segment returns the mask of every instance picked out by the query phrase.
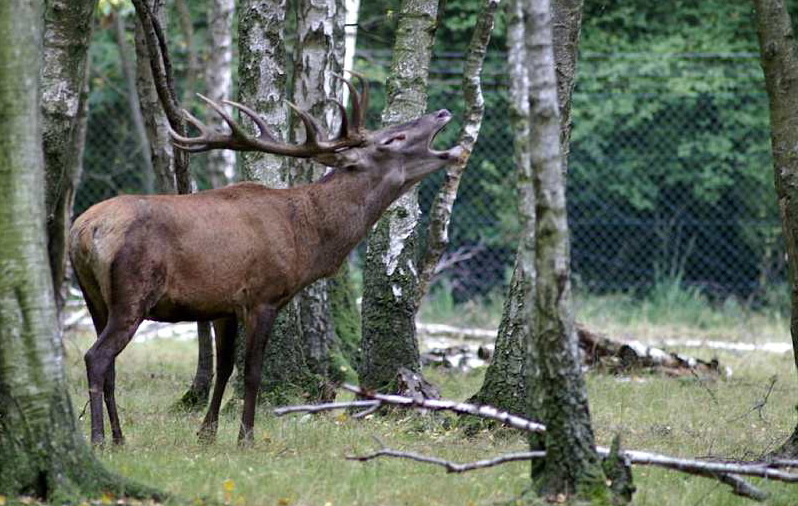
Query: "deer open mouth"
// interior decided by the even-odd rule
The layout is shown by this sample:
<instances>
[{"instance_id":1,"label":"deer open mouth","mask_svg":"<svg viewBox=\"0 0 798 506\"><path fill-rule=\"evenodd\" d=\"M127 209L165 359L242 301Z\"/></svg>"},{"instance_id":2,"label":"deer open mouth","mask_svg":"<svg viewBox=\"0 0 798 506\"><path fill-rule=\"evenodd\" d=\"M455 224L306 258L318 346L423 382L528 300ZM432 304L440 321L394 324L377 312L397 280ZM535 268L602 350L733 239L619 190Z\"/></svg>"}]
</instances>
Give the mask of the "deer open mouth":
<instances>
[{"instance_id":1,"label":"deer open mouth","mask_svg":"<svg viewBox=\"0 0 798 506\"><path fill-rule=\"evenodd\" d=\"M452 118L452 114L446 109L442 109L435 113L435 119L439 121L440 123L436 130L431 134L428 146L429 152L440 159L445 160L452 158L458 158L462 152L462 148L458 145L447 150L436 150L432 149L432 144L439 133L445 128Z\"/></svg>"}]
</instances>

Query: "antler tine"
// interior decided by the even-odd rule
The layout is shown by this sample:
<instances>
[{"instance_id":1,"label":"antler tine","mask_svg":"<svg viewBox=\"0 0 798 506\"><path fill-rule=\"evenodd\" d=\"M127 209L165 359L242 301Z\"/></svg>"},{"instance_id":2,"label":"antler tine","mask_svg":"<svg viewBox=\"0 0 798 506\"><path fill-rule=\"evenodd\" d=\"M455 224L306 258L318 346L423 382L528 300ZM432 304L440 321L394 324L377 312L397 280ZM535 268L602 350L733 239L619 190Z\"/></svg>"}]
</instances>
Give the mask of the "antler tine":
<instances>
[{"instance_id":1,"label":"antler tine","mask_svg":"<svg viewBox=\"0 0 798 506\"><path fill-rule=\"evenodd\" d=\"M198 97L205 102L225 121L232 131L233 137L244 138L248 136L247 132L238 125L234 120L220 105L209 98L197 92Z\"/></svg>"},{"instance_id":2,"label":"antler tine","mask_svg":"<svg viewBox=\"0 0 798 506\"><path fill-rule=\"evenodd\" d=\"M359 132L364 128L363 113L361 109L361 103L358 96L359 94L356 88L351 81L338 74L333 73L332 75L343 82L349 90L352 101L352 115L351 120L352 128L355 132Z\"/></svg>"},{"instance_id":3,"label":"antler tine","mask_svg":"<svg viewBox=\"0 0 798 506\"><path fill-rule=\"evenodd\" d=\"M360 82L361 88L360 95L360 99L361 123L365 129L365 118L368 111L369 99L369 89L368 82L363 74L351 70L347 70L352 76L357 77Z\"/></svg>"},{"instance_id":4,"label":"antler tine","mask_svg":"<svg viewBox=\"0 0 798 506\"><path fill-rule=\"evenodd\" d=\"M335 99L330 99L338 108L340 113L341 119L341 123L340 128L335 140L345 139L349 137L349 125L346 108L341 102Z\"/></svg>"},{"instance_id":5,"label":"antler tine","mask_svg":"<svg viewBox=\"0 0 798 506\"><path fill-rule=\"evenodd\" d=\"M326 141L326 135L321 128L316 119L293 103L289 101L286 101L289 106L299 115L303 122L306 132L306 137L305 144L309 146L318 146L320 141Z\"/></svg>"},{"instance_id":6,"label":"antler tine","mask_svg":"<svg viewBox=\"0 0 798 506\"><path fill-rule=\"evenodd\" d=\"M259 130L259 137L265 140L274 142L276 139L271 133L268 126L261 116L257 112L245 105L231 100L223 100L223 102L240 110L244 113L255 123Z\"/></svg>"}]
</instances>

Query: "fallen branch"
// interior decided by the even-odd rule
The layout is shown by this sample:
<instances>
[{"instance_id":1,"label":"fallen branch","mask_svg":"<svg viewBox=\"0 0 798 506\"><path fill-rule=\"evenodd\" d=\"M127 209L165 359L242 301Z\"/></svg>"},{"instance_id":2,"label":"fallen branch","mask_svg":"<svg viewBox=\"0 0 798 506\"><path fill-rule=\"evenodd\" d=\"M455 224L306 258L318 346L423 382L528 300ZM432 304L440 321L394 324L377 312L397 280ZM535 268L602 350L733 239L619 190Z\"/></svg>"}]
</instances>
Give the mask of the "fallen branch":
<instances>
[{"instance_id":1,"label":"fallen branch","mask_svg":"<svg viewBox=\"0 0 798 506\"><path fill-rule=\"evenodd\" d=\"M546 457L546 451L517 452L504 454L490 459L481 460L464 463L458 463L435 457L415 453L396 450L389 448L383 448L369 454L363 455L348 455L345 459L356 461L367 461L381 457L391 457L408 459L424 463L434 464L443 467L450 473L460 473L492 467L510 462L526 461ZM734 474L721 474L693 465L697 462L704 464L703 462L686 459L672 459L679 462L680 467L672 467L673 461L668 465L656 462L647 457L633 454L647 452L633 452L621 451L621 455L629 464L650 465L656 465L681 471L699 476L717 479L723 483L732 486L733 492L737 495L760 501L767 499L767 493L757 488ZM607 457L609 453L608 448L601 448L596 448L600 456Z\"/></svg>"},{"instance_id":2,"label":"fallen branch","mask_svg":"<svg viewBox=\"0 0 798 506\"><path fill-rule=\"evenodd\" d=\"M717 480L732 487L735 494L761 501L768 495L744 480L739 476L750 476L791 483L798 483L798 475L776 468L783 467L798 467L798 461L782 459L770 461L740 463L736 462L721 462L679 458L644 451L622 450L619 455L629 464L657 466ZM437 399L414 398L396 395L382 394L344 383L343 388L367 399L362 400L314 405L289 406L275 410L276 415L299 412L318 412L328 410L367 407L369 414L383 405L390 405L434 411L449 411L492 419L521 430L529 432L543 433L547 429L543 425L492 407ZM405 458L443 466L450 472L459 473L493 466L508 462L545 457L545 452L518 452L478 461L461 464L434 457L385 448L364 456L346 456L350 460L364 461L383 456ZM600 456L607 457L611 452L610 448L600 446L595 449Z\"/></svg>"}]
</instances>

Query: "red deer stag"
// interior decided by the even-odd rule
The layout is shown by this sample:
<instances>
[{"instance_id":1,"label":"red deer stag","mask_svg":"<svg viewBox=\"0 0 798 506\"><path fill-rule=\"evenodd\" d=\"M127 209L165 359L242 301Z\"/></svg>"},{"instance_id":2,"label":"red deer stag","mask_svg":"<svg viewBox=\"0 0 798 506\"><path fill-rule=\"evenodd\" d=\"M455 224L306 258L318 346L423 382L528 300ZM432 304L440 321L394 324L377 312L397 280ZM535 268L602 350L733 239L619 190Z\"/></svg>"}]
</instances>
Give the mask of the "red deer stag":
<instances>
[{"instance_id":1,"label":"red deer stag","mask_svg":"<svg viewBox=\"0 0 798 506\"><path fill-rule=\"evenodd\" d=\"M176 147L194 152L225 148L243 151L259 151L316 160L334 169L316 183L289 189L272 189L249 182L188 195L127 195L111 198L90 208L76 220L70 232L71 260L99 338L85 355L89 388L92 444L104 444L103 397L108 411L114 444L124 443L114 397L115 357L125 348L144 319L167 322L212 320L216 331L217 360L215 385L210 406L199 431L201 440L214 441L222 396L233 367L237 323L241 321L246 331L245 385L244 404L238 439L243 446L252 442L256 398L261 378L264 349L276 314L298 291L317 279L332 275L391 203L421 179L461 157L462 147L437 152L430 147L435 135L452 119L448 110L440 110L406 123L370 132L363 127L368 93L363 79L360 97L351 82L342 79L352 92L352 115L348 120L343 104L334 100L342 114L340 133L329 140L312 116L294 107L306 127L306 142L298 145L284 144L273 137L257 113L243 105L225 100L253 120L260 133L252 136L219 105L201 96L229 125L230 134L211 130L186 112L187 120L200 131L199 137L184 137L171 133Z\"/></svg>"}]
</instances>

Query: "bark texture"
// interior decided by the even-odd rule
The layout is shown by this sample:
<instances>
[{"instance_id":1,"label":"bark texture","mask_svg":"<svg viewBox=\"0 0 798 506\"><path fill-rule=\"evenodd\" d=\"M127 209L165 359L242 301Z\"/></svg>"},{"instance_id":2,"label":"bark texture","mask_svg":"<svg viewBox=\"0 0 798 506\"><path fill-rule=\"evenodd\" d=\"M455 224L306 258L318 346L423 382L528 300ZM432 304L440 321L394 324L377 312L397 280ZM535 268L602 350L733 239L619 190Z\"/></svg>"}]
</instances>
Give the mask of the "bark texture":
<instances>
[{"instance_id":1,"label":"bark texture","mask_svg":"<svg viewBox=\"0 0 798 506\"><path fill-rule=\"evenodd\" d=\"M570 150L570 138L572 129L571 110L571 97L575 83L576 69L581 29L584 0L551 0L553 23L553 40L557 82L558 100L560 108L561 144L563 173L567 173Z\"/></svg>"},{"instance_id":2,"label":"bark texture","mask_svg":"<svg viewBox=\"0 0 798 506\"><path fill-rule=\"evenodd\" d=\"M599 458L596 452L584 380L582 376L571 296L569 240L565 196L565 183L560 146L560 120L552 36L551 10L548 0L527 0L525 4L525 45L529 80L531 172L518 176L523 199L519 203L519 211L522 217L524 239L521 248L521 268L527 277L534 280L535 290L527 293L525 304L536 309L528 313L530 332L527 342L527 377L530 410L547 426L544 442L547 454L541 469L533 468L539 493L545 497L578 496L588 499L606 498L608 494ZM529 198L529 187L534 188L534 199Z\"/></svg>"},{"instance_id":3,"label":"bark texture","mask_svg":"<svg viewBox=\"0 0 798 506\"><path fill-rule=\"evenodd\" d=\"M788 259L792 309L790 326L796 365L798 370L798 51L789 13L783 0L755 0L755 6L761 58L770 106L771 141L776 189ZM798 424L792 435L776 453L781 456L798 457Z\"/></svg>"},{"instance_id":4,"label":"bark texture","mask_svg":"<svg viewBox=\"0 0 798 506\"><path fill-rule=\"evenodd\" d=\"M338 109L329 99L334 98L340 101L342 84L334 75L342 75L344 48L344 10L341 0L304 0L297 3L297 38L294 55L293 102L321 121L322 126L332 137L339 128L341 119ZM300 339L308 366L328 388L323 389L319 400L331 400L334 396L334 385L343 380L340 367L334 356L340 357L340 343L336 334L329 294L330 280L323 279L304 289L296 298L300 317ZM326 170L324 166L311 160L291 159L293 184L305 184L320 178ZM305 131L301 121L295 114L291 125L291 142L296 143L304 142Z\"/></svg>"},{"instance_id":5,"label":"bark texture","mask_svg":"<svg viewBox=\"0 0 798 506\"><path fill-rule=\"evenodd\" d=\"M208 21L209 43L206 78L206 87L207 95L210 99L218 102L224 99L232 99L233 20L235 12L235 0L209 0ZM236 152L231 150L213 150L208 153L208 168L211 187L218 188L224 186L233 180L235 176ZM209 125L220 127L223 122L216 114L207 118Z\"/></svg>"},{"instance_id":6,"label":"bark texture","mask_svg":"<svg viewBox=\"0 0 798 506\"><path fill-rule=\"evenodd\" d=\"M130 484L106 471L93 456L77 429L65 382L61 340L53 294L53 281L49 272L46 232L45 182L39 83L41 64L43 15L41 2L1 2L0 7L0 109L4 112L0 125L0 233L4 234L0 247L0 456L0 496L32 495L51 503L77 503L79 498L99 495L101 491L160 497L152 491Z\"/></svg>"},{"instance_id":7,"label":"bark texture","mask_svg":"<svg viewBox=\"0 0 798 506\"><path fill-rule=\"evenodd\" d=\"M526 323L527 313L532 311L533 306L525 313L523 297L526 289L534 290L534 271L531 278L525 278L525 271L518 267L521 258L517 256L509 291L507 295L499 330L497 335L494 358L487 370L483 385L474 398L480 402L504 408L513 412L519 408L518 400L527 398L526 375L524 367L525 339L529 331ZM524 0L512 0L506 4L508 66L510 74L510 116L513 127L515 161L520 178L530 170L529 147L528 139L529 129L528 74L526 70L526 51L524 47L525 30L522 6ZM569 150L571 125L569 118L572 92L575 80L576 61L581 23L581 1L555 0L552 5L554 22L554 50L558 89L558 101L561 113L561 143L563 171L567 173L567 154ZM519 188L519 200L534 200L533 187L528 184L521 184ZM529 232L534 229L534 214L526 217L530 222ZM537 410L529 413L524 399L521 411L536 416ZM534 242L534 236L525 235L522 240Z\"/></svg>"},{"instance_id":8,"label":"bark texture","mask_svg":"<svg viewBox=\"0 0 798 506\"><path fill-rule=\"evenodd\" d=\"M403 368L420 375L420 360L415 328L415 316L417 307L418 276L416 267L417 225L419 215L418 188L414 187L390 206L368 238L364 272L362 360L358 370L361 384L365 387L390 392L397 392L397 374ZM386 83L386 106L382 115L382 124L386 126L410 120L425 112L427 104L427 82L438 12L438 0L403 0L401 4L391 71ZM428 395L434 395L433 389L429 389Z\"/></svg>"},{"instance_id":9,"label":"bark texture","mask_svg":"<svg viewBox=\"0 0 798 506\"><path fill-rule=\"evenodd\" d=\"M239 3L239 101L255 109L267 123L271 132L281 139L287 139L289 128L285 99L287 80L285 39L283 31L286 19L286 0L247 0ZM318 377L312 374L307 366L301 340L301 323L298 305L295 300L285 306L278 315L265 350L260 400L274 404L285 404L304 394L312 395L319 387ZM291 178L286 157L259 152L240 152L243 179L256 181L273 188L284 188L289 186ZM239 331L236 362L238 371L235 385L238 396L243 396L243 335Z\"/></svg>"},{"instance_id":10,"label":"bark texture","mask_svg":"<svg viewBox=\"0 0 798 506\"><path fill-rule=\"evenodd\" d=\"M534 289L534 264L527 265L526 271L520 267L521 255L519 246L509 290L505 299L502 316L497 334L493 358L487 369L481 388L468 402L491 405L515 414L536 414L528 409L525 360L526 340L530 332L528 320L534 306L525 306L525 295ZM525 32L522 5L522 0L511 0L506 4L508 66L510 81L510 119L514 136L514 160L519 178L524 184L519 184L519 201L530 201L534 204L534 194L528 176L531 172L529 133L528 74L526 69ZM533 235L524 235L523 239L529 242L528 247L534 245L534 212L523 216L527 221L528 229Z\"/></svg>"},{"instance_id":11,"label":"bark texture","mask_svg":"<svg viewBox=\"0 0 798 506\"><path fill-rule=\"evenodd\" d=\"M87 89L88 49L92 31L93 14L98 0L51 0L46 3L45 12L43 54L44 60L41 73L42 113L42 130L45 162L46 214L49 262L56 299L56 306L59 316L64 303L62 288L66 276L67 254L66 235L69 228L74 198L81 171L87 109Z\"/></svg>"},{"instance_id":12,"label":"bark texture","mask_svg":"<svg viewBox=\"0 0 798 506\"><path fill-rule=\"evenodd\" d=\"M495 21L495 13L499 4L498 0L485 0L478 18L469 46L463 73L462 89L466 106L463 125L459 137L459 144L464 148L465 153L456 164L449 166L446 171L446 177L434 200L430 212L430 221L427 237L427 247L420 264L417 300L418 305L429 290L440 259L449 244L448 231L452 210L461 179L478 138L484 112L484 99L482 94L481 75L484 59Z\"/></svg>"},{"instance_id":13,"label":"bark texture","mask_svg":"<svg viewBox=\"0 0 798 506\"><path fill-rule=\"evenodd\" d=\"M150 157L155 176L155 189L157 193L176 193L177 189L172 145L169 141L167 118L160 103L151 69L149 52L141 22L137 16L135 26L135 43L137 59L137 88L140 104L140 108L144 122L150 149ZM165 24L164 7L164 0L141 0L146 3L155 14L163 27Z\"/></svg>"}]
</instances>

